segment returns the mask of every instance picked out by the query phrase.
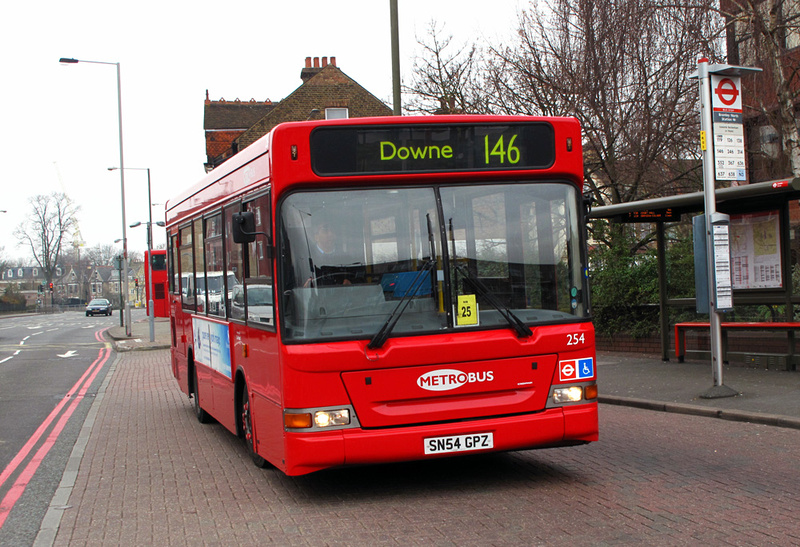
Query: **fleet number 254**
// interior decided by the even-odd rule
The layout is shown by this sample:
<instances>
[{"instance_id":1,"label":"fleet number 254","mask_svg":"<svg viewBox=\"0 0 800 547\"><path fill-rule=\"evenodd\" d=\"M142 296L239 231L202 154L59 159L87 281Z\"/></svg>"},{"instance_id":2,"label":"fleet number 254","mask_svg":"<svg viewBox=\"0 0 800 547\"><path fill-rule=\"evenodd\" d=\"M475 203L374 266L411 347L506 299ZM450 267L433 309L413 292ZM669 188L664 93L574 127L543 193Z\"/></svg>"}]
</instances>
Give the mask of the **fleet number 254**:
<instances>
[{"instance_id":1,"label":"fleet number 254","mask_svg":"<svg viewBox=\"0 0 800 547\"><path fill-rule=\"evenodd\" d=\"M585 343L585 333L571 333L566 335L568 338L567 343L568 346L580 345Z\"/></svg>"}]
</instances>

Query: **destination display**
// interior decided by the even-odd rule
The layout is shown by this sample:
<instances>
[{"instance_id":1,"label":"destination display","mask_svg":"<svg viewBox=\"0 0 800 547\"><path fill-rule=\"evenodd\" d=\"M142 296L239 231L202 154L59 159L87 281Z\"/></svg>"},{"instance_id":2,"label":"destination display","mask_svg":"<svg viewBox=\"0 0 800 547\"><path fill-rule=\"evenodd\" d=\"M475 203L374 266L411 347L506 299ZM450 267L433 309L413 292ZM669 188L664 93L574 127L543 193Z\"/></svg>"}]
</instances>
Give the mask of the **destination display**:
<instances>
[{"instance_id":1,"label":"destination display","mask_svg":"<svg viewBox=\"0 0 800 547\"><path fill-rule=\"evenodd\" d=\"M675 212L670 208L666 209L654 210L647 209L629 212L624 215L620 216L617 220L621 222L637 223L640 222L653 222L676 221L680 220L680 214Z\"/></svg>"},{"instance_id":2,"label":"destination display","mask_svg":"<svg viewBox=\"0 0 800 547\"><path fill-rule=\"evenodd\" d=\"M486 125L457 124L447 125L412 125L321 127L313 130L310 139L312 169L319 175L327 176L455 171L535 169L546 169L555 161L555 137L552 125L543 121L522 124Z\"/></svg>"}]
</instances>

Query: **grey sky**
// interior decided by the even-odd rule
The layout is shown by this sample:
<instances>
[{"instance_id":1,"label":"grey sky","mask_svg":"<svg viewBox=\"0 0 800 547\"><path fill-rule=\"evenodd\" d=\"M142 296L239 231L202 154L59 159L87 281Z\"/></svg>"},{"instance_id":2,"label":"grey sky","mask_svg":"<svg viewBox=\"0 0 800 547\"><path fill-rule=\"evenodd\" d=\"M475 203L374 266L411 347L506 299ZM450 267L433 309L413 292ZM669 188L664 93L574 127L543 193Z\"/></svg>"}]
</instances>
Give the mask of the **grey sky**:
<instances>
[{"instance_id":1,"label":"grey sky","mask_svg":"<svg viewBox=\"0 0 800 547\"><path fill-rule=\"evenodd\" d=\"M87 1L61 2L46 0L39 2L13 2L4 13L0 43L5 59L0 96L4 109L0 143L4 161L0 210L0 244L7 259L28 256L28 250L18 247L11 232L24 218L29 196L63 190L81 207L78 219L85 245L110 244L122 234L119 174L106 169L119 164L116 76L115 67L95 64L59 65L60 56L121 64L125 166L151 168L155 220L163 217L163 202L204 176L203 106L207 88L211 99L281 100L300 85L300 72L306 57L336 57L339 68L379 98L392 105L389 0L302 0L298 2L182 2L143 0L136 2ZM443 24L458 43L482 37L496 41L513 33L517 23L518 0L399 0L401 64L404 79L408 78L418 47L416 37L425 35L431 19ZM127 224L147 220L146 172L125 172ZM146 248L144 227L127 230L129 250ZM155 242L164 244L163 230L157 230Z\"/></svg>"}]
</instances>

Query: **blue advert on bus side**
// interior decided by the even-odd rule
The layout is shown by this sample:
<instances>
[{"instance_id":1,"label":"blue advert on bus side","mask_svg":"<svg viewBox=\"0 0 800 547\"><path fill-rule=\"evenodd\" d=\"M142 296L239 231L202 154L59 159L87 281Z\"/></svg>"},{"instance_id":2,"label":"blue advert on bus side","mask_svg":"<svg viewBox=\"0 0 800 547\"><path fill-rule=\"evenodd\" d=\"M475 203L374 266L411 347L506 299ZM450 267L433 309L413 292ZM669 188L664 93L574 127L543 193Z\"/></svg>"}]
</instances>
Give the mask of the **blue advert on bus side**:
<instances>
[{"instance_id":1,"label":"blue advert on bus side","mask_svg":"<svg viewBox=\"0 0 800 547\"><path fill-rule=\"evenodd\" d=\"M193 317L194 346L195 360L230 378L232 371L229 332L228 325L210 321L197 317Z\"/></svg>"}]
</instances>

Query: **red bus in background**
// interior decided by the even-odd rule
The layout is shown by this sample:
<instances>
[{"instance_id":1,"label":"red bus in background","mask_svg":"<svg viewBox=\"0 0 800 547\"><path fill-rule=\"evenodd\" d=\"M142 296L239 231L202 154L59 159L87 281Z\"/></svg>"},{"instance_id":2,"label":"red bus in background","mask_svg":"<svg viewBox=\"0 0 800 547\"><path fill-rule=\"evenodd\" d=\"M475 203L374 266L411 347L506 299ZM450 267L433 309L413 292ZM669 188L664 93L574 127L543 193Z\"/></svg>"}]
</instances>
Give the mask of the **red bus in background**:
<instances>
[{"instance_id":1,"label":"red bus in background","mask_svg":"<svg viewBox=\"0 0 800 547\"><path fill-rule=\"evenodd\" d=\"M171 333L171 367L181 389L191 397L198 421L214 419L244 440L257 466L271 464L292 476L336 466L434 458L475 453L583 444L598 439L595 339L589 316L581 131L573 118L437 116L369 118L283 123L166 204Z\"/></svg>"},{"instance_id":2,"label":"red bus in background","mask_svg":"<svg viewBox=\"0 0 800 547\"><path fill-rule=\"evenodd\" d=\"M146 308L148 316L150 312L149 308L150 296L150 277L152 274L153 280L153 301L154 317L169 317L169 309L167 296L168 290L168 286L166 256L166 249L145 251L145 292Z\"/></svg>"}]
</instances>

